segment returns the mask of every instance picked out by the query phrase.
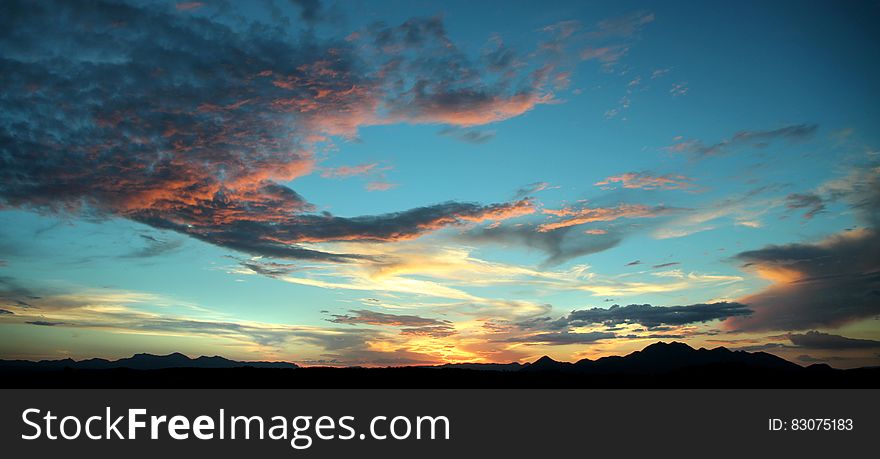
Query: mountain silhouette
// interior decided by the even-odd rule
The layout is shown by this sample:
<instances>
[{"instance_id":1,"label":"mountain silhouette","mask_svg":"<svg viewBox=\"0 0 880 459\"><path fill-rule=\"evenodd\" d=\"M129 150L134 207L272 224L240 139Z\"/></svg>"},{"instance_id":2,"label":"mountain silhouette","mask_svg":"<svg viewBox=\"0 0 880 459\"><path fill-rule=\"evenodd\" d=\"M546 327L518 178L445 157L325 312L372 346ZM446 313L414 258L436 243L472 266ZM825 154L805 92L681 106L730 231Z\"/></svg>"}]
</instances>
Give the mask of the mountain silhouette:
<instances>
[{"instance_id":1,"label":"mountain silhouette","mask_svg":"<svg viewBox=\"0 0 880 459\"><path fill-rule=\"evenodd\" d=\"M113 361L97 358L79 361L68 358L60 360L44 360L36 362L23 360L0 360L0 368L25 368L37 370L68 369L91 370L124 369L145 370L155 370L177 368L201 368L205 369L250 367L257 368L299 368L296 364L285 362L270 362L256 361L250 362L234 361L218 356L201 356L193 360L184 354L175 352L167 355L156 355L144 353L136 354L131 357Z\"/></svg>"},{"instance_id":2,"label":"mountain silhouette","mask_svg":"<svg viewBox=\"0 0 880 459\"><path fill-rule=\"evenodd\" d=\"M545 355L535 361L524 366L520 371L562 371L571 369L572 364L568 362L563 362L557 361Z\"/></svg>"},{"instance_id":3,"label":"mountain silhouette","mask_svg":"<svg viewBox=\"0 0 880 459\"><path fill-rule=\"evenodd\" d=\"M355 367L302 367L286 362L240 362L217 356L192 359L180 353L165 355L139 354L119 360L92 359L79 361L70 359L38 361L0 360L0 387L9 388L283 388L880 388L880 368L835 369L825 364L816 364L804 367L764 352L732 351L723 347L711 349L695 349L681 342L659 342L623 356L613 356L562 363L546 356L529 363L463 363L432 366L412 366L373 368Z\"/></svg>"},{"instance_id":4,"label":"mountain silhouette","mask_svg":"<svg viewBox=\"0 0 880 459\"><path fill-rule=\"evenodd\" d=\"M794 371L803 370L801 366L771 354L761 352L731 351L723 347L711 349L695 349L684 343L676 342L667 343L659 342L648 346L642 350L633 352L625 356L615 356L603 357L596 360L584 359L574 363L558 362L546 356L529 365L524 366L521 371L557 371L587 374L662 374L702 366L724 366L729 365L749 367L755 369L782 371Z\"/></svg>"}]
</instances>

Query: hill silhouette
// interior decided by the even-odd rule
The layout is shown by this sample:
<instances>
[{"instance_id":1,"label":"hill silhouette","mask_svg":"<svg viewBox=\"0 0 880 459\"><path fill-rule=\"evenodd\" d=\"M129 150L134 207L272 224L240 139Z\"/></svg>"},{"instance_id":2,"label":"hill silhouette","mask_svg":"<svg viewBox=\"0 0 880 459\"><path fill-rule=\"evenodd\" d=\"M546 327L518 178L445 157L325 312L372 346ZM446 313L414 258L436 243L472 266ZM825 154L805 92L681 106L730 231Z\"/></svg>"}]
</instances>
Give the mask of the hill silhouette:
<instances>
[{"instance_id":1,"label":"hill silhouette","mask_svg":"<svg viewBox=\"0 0 880 459\"><path fill-rule=\"evenodd\" d=\"M156 370L177 368L202 369L237 368L245 367L262 368L298 368L297 364L285 362L270 362L256 361L248 362L234 361L218 356L203 356L193 359L181 353L174 353L166 355L157 355L141 353L128 358L119 359L114 361L97 358L79 361L71 359L34 361L20 360L0 360L0 369L12 369L42 371L63 369L86 370L127 369L140 370Z\"/></svg>"},{"instance_id":2,"label":"hill silhouette","mask_svg":"<svg viewBox=\"0 0 880 459\"><path fill-rule=\"evenodd\" d=\"M841 370L822 364L803 367L771 354L760 352L732 351L726 348L696 349L679 342L665 343L659 342L624 356L613 356L574 362L560 362L546 356L529 363L490 364L468 363L427 366L368 368L301 367L288 362L239 362L216 356L193 359L178 353L161 356L142 354L114 361L95 359L76 361L70 359L47 361L0 360L0 387L83 387L106 388L126 387L277 388L515 388L523 387L595 388L760 388L773 387L788 388L827 387L880 388L880 368L868 368Z\"/></svg>"},{"instance_id":3,"label":"hill silhouette","mask_svg":"<svg viewBox=\"0 0 880 459\"><path fill-rule=\"evenodd\" d=\"M803 369L801 366L771 354L762 352L731 351L723 347L708 350L703 348L696 350L686 344L677 342L667 343L659 342L625 356L613 356L600 358L596 360L583 359L573 364L555 361L546 356L529 365L523 366L523 371L562 371L575 373L596 374L663 374L690 368L711 365L741 365L757 369L781 371L795 371Z\"/></svg>"}]
</instances>

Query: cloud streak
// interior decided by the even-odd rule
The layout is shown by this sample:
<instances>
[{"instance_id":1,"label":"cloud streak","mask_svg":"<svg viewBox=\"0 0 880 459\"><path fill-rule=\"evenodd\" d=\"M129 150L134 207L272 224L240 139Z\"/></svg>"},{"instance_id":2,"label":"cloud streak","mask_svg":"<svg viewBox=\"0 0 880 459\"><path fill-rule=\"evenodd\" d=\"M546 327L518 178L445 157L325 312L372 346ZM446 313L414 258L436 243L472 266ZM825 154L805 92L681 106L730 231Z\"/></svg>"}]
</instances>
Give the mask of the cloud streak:
<instances>
[{"instance_id":1,"label":"cloud streak","mask_svg":"<svg viewBox=\"0 0 880 459\"><path fill-rule=\"evenodd\" d=\"M813 330L802 334L788 334L787 337L795 346L811 349L834 350L871 349L880 349L880 341L864 339L857 339L836 335L824 333Z\"/></svg>"},{"instance_id":2,"label":"cloud streak","mask_svg":"<svg viewBox=\"0 0 880 459\"><path fill-rule=\"evenodd\" d=\"M816 124L796 124L770 130L745 130L737 132L731 137L713 144L705 144L699 140L685 140L667 147L668 151L678 153L687 153L696 158L703 158L728 154L732 150L743 146L762 147L771 142L781 140L791 142L802 141L812 138L820 127ZM682 88L673 88L674 92L681 93Z\"/></svg>"},{"instance_id":3,"label":"cloud streak","mask_svg":"<svg viewBox=\"0 0 880 459\"><path fill-rule=\"evenodd\" d=\"M400 315L376 312L367 310L354 310L350 311L353 315L333 315L331 319L327 319L329 322L341 324L361 324L383 326L408 327L447 326L450 322L410 315Z\"/></svg>"},{"instance_id":4,"label":"cloud streak","mask_svg":"<svg viewBox=\"0 0 880 459\"><path fill-rule=\"evenodd\" d=\"M638 204L621 204L615 207L590 207L554 209L544 209L542 213L549 214L563 218L559 221L543 224L538 227L538 232L549 232L563 228L596 222L607 222L625 218L651 218L671 214L677 210L661 206L652 207Z\"/></svg>"},{"instance_id":5,"label":"cloud streak","mask_svg":"<svg viewBox=\"0 0 880 459\"><path fill-rule=\"evenodd\" d=\"M383 170L380 168L378 163L371 163L367 164L363 164L352 166L342 166L335 168L326 168L321 172L321 176L327 178L339 178L366 175Z\"/></svg>"},{"instance_id":6,"label":"cloud streak","mask_svg":"<svg viewBox=\"0 0 880 459\"><path fill-rule=\"evenodd\" d=\"M683 306L655 306L648 304L633 304L625 306L615 305L609 308L595 308L573 311L568 315L553 323L557 325L571 326L584 326L596 324L612 325L627 324L639 324L649 328L664 325L685 325L750 315L751 311L746 305L732 302L720 302L716 303L706 303Z\"/></svg>"},{"instance_id":7,"label":"cloud streak","mask_svg":"<svg viewBox=\"0 0 880 459\"><path fill-rule=\"evenodd\" d=\"M673 190L690 189L694 187L693 179L682 175L674 174L655 175L650 173L642 172L629 172L622 174L608 177L601 181L594 183L595 186L599 186L605 189L613 189L617 186L627 189L639 189L652 190L656 189L669 190Z\"/></svg>"}]
</instances>

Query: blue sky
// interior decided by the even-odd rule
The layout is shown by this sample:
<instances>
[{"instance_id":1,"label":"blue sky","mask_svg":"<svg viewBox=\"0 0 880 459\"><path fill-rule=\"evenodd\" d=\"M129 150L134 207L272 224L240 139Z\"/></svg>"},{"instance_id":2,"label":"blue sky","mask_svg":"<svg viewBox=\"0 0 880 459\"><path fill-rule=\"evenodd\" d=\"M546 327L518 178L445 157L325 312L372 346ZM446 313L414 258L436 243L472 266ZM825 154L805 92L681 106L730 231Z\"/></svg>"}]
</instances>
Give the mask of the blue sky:
<instances>
[{"instance_id":1,"label":"blue sky","mask_svg":"<svg viewBox=\"0 0 880 459\"><path fill-rule=\"evenodd\" d=\"M878 118L876 3L869 2L545 2L365 2L269 1L247 4L207 1L186 3L144 2L5 4L1 44L4 110L0 114L0 329L0 355L7 358L119 357L141 352L221 355L242 359L285 359L305 364L368 365L529 360L544 354L566 360L624 353L659 340L772 352L802 364L822 361L843 367L877 364L880 353L877 292Z\"/></svg>"}]
</instances>

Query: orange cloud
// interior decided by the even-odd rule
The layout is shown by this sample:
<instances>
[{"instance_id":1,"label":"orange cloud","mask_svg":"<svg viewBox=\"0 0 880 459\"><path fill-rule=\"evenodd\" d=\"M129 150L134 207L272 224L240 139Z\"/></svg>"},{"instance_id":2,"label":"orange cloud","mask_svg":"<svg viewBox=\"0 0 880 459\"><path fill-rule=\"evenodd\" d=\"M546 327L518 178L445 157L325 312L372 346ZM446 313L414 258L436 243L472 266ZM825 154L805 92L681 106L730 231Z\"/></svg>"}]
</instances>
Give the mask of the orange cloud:
<instances>
[{"instance_id":1,"label":"orange cloud","mask_svg":"<svg viewBox=\"0 0 880 459\"><path fill-rule=\"evenodd\" d=\"M322 171L321 176L327 178L334 178L364 175L380 170L386 170L389 168L377 169L379 165L378 163L370 163L368 164L363 164L352 166L343 166L336 168L327 168Z\"/></svg>"},{"instance_id":2,"label":"orange cloud","mask_svg":"<svg viewBox=\"0 0 880 459\"><path fill-rule=\"evenodd\" d=\"M365 187L367 191L386 191L394 188L398 186L397 184L384 181L372 181L367 183Z\"/></svg>"},{"instance_id":3,"label":"orange cloud","mask_svg":"<svg viewBox=\"0 0 880 459\"><path fill-rule=\"evenodd\" d=\"M488 124L519 116L529 111L538 105L551 103L555 100L551 94L540 95L532 92L515 94L510 96L487 96L482 93L462 92L457 94L429 97L417 97L414 104L392 114L391 120L416 124L447 124L464 127L470 127Z\"/></svg>"},{"instance_id":4,"label":"orange cloud","mask_svg":"<svg viewBox=\"0 0 880 459\"><path fill-rule=\"evenodd\" d=\"M488 208L483 212L473 215L461 216L463 220L475 222L480 222L488 220L500 221L527 215L531 214L535 212L535 205L533 200L529 199L522 199L512 203L503 205L499 205Z\"/></svg>"},{"instance_id":5,"label":"orange cloud","mask_svg":"<svg viewBox=\"0 0 880 459\"><path fill-rule=\"evenodd\" d=\"M623 188L634 189L647 189L645 190L658 189L670 190L679 189L688 189L694 187L693 179L682 175L668 174L657 176L646 173L630 172L608 177L607 178L594 184L596 186L601 186L604 188L613 188L612 184L619 183Z\"/></svg>"},{"instance_id":6,"label":"orange cloud","mask_svg":"<svg viewBox=\"0 0 880 459\"><path fill-rule=\"evenodd\" d=\"M656 217L667 210L664 208L652 207L641 205L622 204L616 207L606 208L587 208L579 209L565 208L557 210L550 209L546 209L542 212L549 214L562 217L570 217L560 221L543 224L538 227L538 231L543 232L547 232L562 228L594 222L612 221L622 218L641 218Z\"/></svg>"}]
</instances>

